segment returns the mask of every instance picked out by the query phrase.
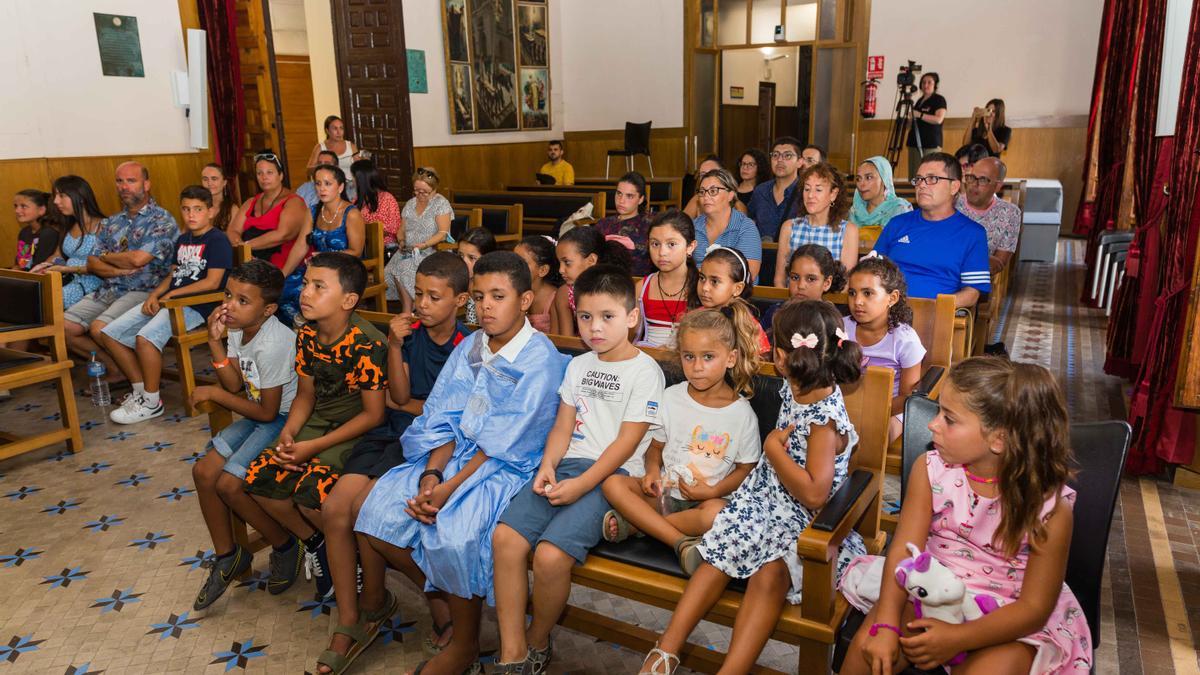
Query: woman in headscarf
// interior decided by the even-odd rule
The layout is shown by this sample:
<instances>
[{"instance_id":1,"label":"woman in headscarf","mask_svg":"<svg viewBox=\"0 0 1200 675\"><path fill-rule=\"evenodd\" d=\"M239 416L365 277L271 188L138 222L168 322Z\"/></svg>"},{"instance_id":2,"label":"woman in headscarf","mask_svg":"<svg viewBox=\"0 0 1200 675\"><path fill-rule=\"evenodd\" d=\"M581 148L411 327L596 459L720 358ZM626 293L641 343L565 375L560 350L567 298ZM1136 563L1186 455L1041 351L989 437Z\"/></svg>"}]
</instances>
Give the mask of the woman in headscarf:
<instances>
[{"instance_id":1,"label":"woman in headscarf","mask_svg":"<svg viewBox=\"0 0 1200 675\"><path fill-rule=\"evenodd\" d=\"M860 163L855 177L856 189L848 220L858 226L860 242L860 250L870 250L886 224L893 216L913 210L912 204L896 195L893 180L892 168L887 159L881 156L874 156Z\"/></svg>"}]
</instances>

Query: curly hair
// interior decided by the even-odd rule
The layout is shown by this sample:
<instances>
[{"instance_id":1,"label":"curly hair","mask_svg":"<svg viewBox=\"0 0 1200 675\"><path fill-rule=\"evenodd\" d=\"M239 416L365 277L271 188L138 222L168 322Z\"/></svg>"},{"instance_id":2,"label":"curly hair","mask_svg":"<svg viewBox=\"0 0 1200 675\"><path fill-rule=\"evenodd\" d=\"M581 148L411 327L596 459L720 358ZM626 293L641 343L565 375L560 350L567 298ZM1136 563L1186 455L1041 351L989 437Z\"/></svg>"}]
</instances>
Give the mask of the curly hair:
<instances>
[{"instance_id":1,"label":"curly hair","mask_svg":"<svg viewBox=\"0 0 1200 675\"><path fill-rule=\"evenodd\" d=\"M953 366L949 373L949 384L962 398L967 408L979 417L983 429L988 432L999 431L1004 434L1004 448L1000 458L999 484L1001 521L995 532L993 542L1009 555L1016 555L1026 535L1034 542L1045 540L1046 528L1041 516L1044 503L1052 497L1057 498L1072 475L1068 417L1061 390L1051 373L1043 366L987 356L969 358Z\"/></svg>"},{"instance_id":2,"label":"curly hair","mask_svg":"<svg viewBox=\"0 0 1200 675\"><path fill-rule=\"evenodd\" d=\"M898 301L888 309L888 330L892 330L903 324L912 324L913 318L913 312L911 307L907 302L907 285L903 273L893 261L881 256L872 256L861 259L857 265L850 271L848 277L852 278L855 274L871 274L877 277L881 285L886 293L898 292Z\"/></svg>"},{"instance_id":3,"label":"curly hair","mask_svg":"<svg viewBox=\"0 0 1200 675\"><path fill-rule=\"evenodd\" d=\"M840 171L826 162L820 162L804 169L800 172L797 182L797 186L792 196L795 214L799 215L803 208L803 187L809 178L815 176L829 183L837 194L829 208L828 223L830 228L835 232L839 231L842 223L846 218L852 204L854 189L846 189L845 180Z\"/></svg>"},{"instance_id":4,"label":"curly hair","mask_svg":"<svg viewBox=\"0 0 1200 675\"><path fill-rule=\"evenodd\" d=\"M794 251L789 259L787 268L790 273L795 262L801 258L809 258L816 263L823 277L830 279L830 286L827 292L836 293L843 291L847 284L847 275L844 267L840 260L834 258L828 248L819 244L802 244Z\"/></svg>"}]
</instances>

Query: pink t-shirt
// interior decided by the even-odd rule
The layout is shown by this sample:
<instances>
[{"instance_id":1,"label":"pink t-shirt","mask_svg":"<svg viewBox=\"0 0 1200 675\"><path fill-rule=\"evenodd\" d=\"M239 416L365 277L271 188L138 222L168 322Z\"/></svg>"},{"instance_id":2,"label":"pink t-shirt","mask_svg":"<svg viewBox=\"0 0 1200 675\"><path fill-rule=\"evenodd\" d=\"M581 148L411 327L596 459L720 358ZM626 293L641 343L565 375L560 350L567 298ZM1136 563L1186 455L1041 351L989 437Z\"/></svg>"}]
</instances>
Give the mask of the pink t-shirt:
<instances>
[{"instance_id":1,"label":"pink t-shirt","mask_svg":"<svg viewBox=\"0 0 1200 675\"><path fill-rule=\"evenodd\" d=\"M914 329L909 324L901 324L890 331L877 343L869 346L860 343L867 365L893 368L895 374L893 396L899 395L901 370L920 364L927 352ZM843 317L844 329L850 340L857 341L856 336L857 324L851 316Z\"/></svg>"}]
</instances>

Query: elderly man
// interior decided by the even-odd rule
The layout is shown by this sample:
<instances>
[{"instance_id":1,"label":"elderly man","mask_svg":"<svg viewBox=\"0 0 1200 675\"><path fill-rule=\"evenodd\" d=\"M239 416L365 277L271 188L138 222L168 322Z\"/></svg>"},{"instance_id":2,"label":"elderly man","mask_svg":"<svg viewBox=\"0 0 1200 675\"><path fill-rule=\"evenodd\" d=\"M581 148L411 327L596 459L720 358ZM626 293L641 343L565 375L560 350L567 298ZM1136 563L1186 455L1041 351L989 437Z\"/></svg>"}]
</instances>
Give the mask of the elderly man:
<instances>
[{"instance_id":1,"label":"elderly man","mask_svg":"<svg viewBox=\"0 0 1200 675\"><path fill-rule=\"evenodd\" d=\"M1006 175L1006 165L997 157L986 157L975 162L971 171L963 176L964 191L957 196L956 209L985 228L986 232L991 270L993 274L1004 268L1017 248L1022 218L1020 208L1014 204L999 198L997 194L1002 186Z\"/></svg>"},{"instance_id":2,"label":"elderly man","mask_svg":"<svg viewBox=\"0 0 1200 675\"><path fill-rule=\"evenodd\" d=\"M875 244L875 252L893 260L904 273L908 287L908 294L913 297L934 298L939 294L954 294L957 307L974 307L982 293L990 292L990 275L986 234L983 227L955 210L954 204L961 187L960 167L954 156L940 152L925 154L912 181L916 188L917 210L894 216Z\"/></svg>"},{"instance_id":3,"label":"elderly man","mask_svg":"<svg viewBox=\"0 0 1200 675\"><path fill-rule=\"evenodd\" d=\"M764 182L755 188L748 206L748 215L755 223L762 239L766 241L774 241L792 203L800 166L803 161L803 145L794 137L781 137L775 141L769 156L774 180Z\"/></svg>"},{"instance_id":4,"label":"elderly man","mask_svg":"<svg viewBox=\"0 0 1200 675\"><path fill-rule=\"evenodd\" d=\"M173 254L173 245L180 231L172 215L156 203L150 195L151 184L148 169L135 162L125 162L116 168L116 184L118 195L124 210L102 221L98 231L98 254L88 258L87 271L103 279L98 290L64 311L66 340L73 351L87 359L93 351L106 365L110 381L118 381L120 372L110 357L97 343L100 331L110 322L132 308L142 305L150 292L167 273Z\"/></svg>"}]
</instances>

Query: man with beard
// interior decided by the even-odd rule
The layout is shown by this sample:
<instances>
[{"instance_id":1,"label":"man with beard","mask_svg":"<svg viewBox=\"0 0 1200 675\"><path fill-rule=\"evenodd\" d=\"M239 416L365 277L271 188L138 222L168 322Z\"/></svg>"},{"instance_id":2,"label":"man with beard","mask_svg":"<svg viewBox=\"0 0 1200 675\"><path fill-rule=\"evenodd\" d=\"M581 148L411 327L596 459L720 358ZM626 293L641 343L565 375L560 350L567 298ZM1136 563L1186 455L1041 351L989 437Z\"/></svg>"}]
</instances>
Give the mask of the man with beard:
<instances>
[{"instance_id":1,"label":"man with beard","mask_svg":"<svg viewBox=\"0 0 1200 675\"><path fill-rule=\"evenodd\" d=\"M64 312L66 340L72 351L87 359L93 351L105 363L107 372L114 375L120 372L106 352L98 346L97 339L102 329L114 319L134 307L142 305L167 272L170 266L179 229L173 216L154 201L150 194L151 185L148 170L139 163L130 161L120 164L116 170L116 188L124 210L103 220L98 230L97 255L88 256L87 271L103 279L100 287Z\"/></svg>"}]
</instances>

